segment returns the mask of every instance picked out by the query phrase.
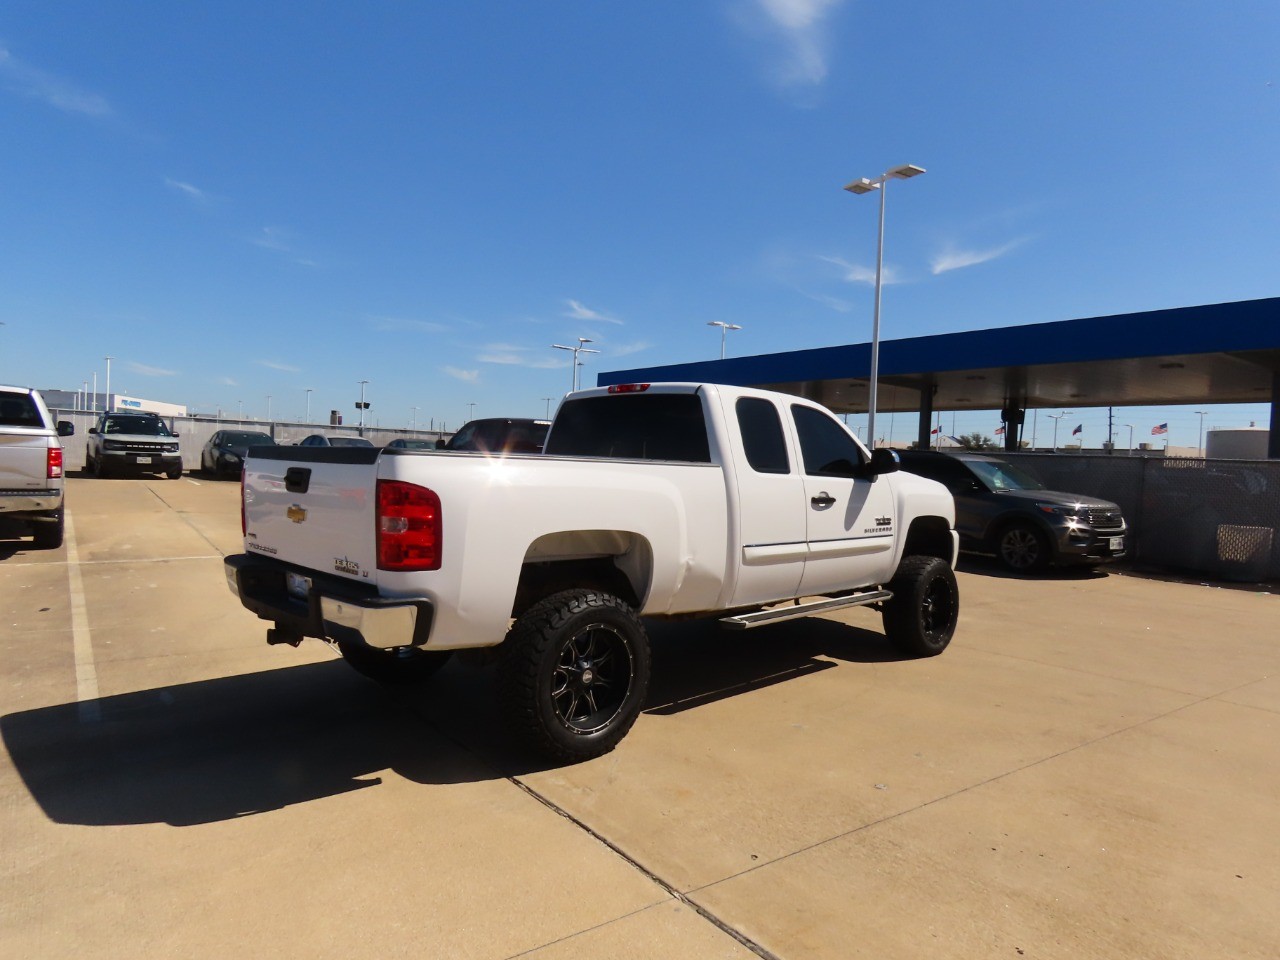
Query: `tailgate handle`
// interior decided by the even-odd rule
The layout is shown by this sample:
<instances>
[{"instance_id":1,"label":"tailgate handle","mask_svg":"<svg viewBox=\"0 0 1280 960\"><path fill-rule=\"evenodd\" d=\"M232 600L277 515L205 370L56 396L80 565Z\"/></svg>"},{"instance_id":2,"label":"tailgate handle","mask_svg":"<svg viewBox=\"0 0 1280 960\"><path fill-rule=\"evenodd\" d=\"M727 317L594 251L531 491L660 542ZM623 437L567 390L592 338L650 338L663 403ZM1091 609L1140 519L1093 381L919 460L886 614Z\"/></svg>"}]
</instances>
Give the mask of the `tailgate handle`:
<instances>
[{"instance_id":1,"label":"tailgate handle","mask_svg":"<svg viewBox=\"0 0 1280 960\"><path fill-rule=\"evenodd\" d=\"M285 480L285 487L288 492L304 494L308 492L309 483L311 475L311 468L291 467L286 469Z\"/></svg>"}]
</instances>

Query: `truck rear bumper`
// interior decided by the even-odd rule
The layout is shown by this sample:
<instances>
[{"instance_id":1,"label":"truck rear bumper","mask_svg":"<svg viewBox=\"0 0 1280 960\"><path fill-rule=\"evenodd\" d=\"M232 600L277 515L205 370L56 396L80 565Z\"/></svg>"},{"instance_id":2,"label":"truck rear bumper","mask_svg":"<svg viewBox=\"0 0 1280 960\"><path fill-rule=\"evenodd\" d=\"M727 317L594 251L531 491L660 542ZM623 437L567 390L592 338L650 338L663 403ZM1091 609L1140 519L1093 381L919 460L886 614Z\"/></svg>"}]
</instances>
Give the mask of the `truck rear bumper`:
<instances>
[{"instance_id":1,"label":"truck rear bumper","mask_svg":"<svg viewBox=\"0 0 1280 960\"><path fill-rule=\"evenodd\" d=\"M288 643L306 637L361 643L381 650L399 647L426 647L434 618L434 605L426 598L384 598L360 584L298 568L279 561L249 554L228 555L223 562L228 585L244 606L262 619L274 622L280 638Z\"/></svg>"}]
</instances>

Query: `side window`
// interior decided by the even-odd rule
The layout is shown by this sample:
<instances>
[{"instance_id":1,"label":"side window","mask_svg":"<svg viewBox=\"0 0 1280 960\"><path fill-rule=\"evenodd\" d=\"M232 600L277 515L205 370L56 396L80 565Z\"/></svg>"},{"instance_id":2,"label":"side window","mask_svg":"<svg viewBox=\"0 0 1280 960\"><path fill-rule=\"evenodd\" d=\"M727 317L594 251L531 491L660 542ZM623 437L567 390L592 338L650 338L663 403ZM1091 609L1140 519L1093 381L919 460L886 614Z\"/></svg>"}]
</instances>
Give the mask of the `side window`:
<instances>
[{"instance_id":1,"label":"side window","mask_svg":"<svg viewBox=\"0 0 1280 960\"><path fill-rule=\"evenodd\" d=\"M850 477L856 476L863 461L863 454L857 444L837 421L828 415L809 407L793 405L791 409L796 426L806 474L819 476Z\"/></svg>"},{"instance_id":2,"label":"side window","mask_svg":"<svg viewBox=\"0 0 1280 960\"><path fill-rule=\"evenodd\" d=\"M736 402L736 413L747 460L752 469L759 473L787 474L791 472L788 453L780 417L774 404L762 398L743 397Z\"/></svg>"}]
</instances>

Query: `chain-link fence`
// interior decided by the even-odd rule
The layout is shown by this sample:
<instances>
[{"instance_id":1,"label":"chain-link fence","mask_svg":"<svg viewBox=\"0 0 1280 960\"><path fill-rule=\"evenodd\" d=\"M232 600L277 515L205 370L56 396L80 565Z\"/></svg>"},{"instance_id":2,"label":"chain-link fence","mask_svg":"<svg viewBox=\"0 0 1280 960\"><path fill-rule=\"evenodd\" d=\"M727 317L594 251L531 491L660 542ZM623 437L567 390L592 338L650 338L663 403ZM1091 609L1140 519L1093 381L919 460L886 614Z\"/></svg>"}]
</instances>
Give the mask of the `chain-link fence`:
<instances>
[{"instance_id":1,"label":"chain-link fence","mask_svg":"<svg viewBox=\"0 0 1280 960\"><path fill-rule=\"evenodd\" d=\"M1280 461L1207 460L1196 458L1137 457L1122 455L1042 454L1008 454L1051 488L1110 500L1120 505L1130 526L1131 558L1140 564L1195 572L1213 578L1243 581L1280 579Z\"/></svg>"}]
</instances>

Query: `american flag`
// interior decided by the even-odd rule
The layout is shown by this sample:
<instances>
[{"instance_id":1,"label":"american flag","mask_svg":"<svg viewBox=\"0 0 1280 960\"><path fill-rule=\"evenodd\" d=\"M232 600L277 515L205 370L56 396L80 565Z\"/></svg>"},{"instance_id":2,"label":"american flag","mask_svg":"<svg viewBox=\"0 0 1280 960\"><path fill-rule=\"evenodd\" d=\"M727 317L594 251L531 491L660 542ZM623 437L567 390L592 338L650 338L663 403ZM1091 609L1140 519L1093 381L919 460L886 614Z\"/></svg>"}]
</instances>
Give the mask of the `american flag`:
<instances>
[{"instance_id":1,"label":"american flag","mask_svg":"<svg viewBox=\"0 0 1280 960\"><path fill-rule=\"evenodd\" d=\"M1001 427L995 429L993 433L997 436L1005 434L1005 429L1002 425Z\"/></svg>"},{"instance_id":2,"label":"american flag","mask_svg":"<svg viewBox=\"0 0 1280 960\"><path fill-rule=\"evenodd\" d=\"M1072 432L1072 436L1082 433L1083 425L1079 424Z\"/></svg>"},{"instance_id":3,"label":"american flag","mask_svg":"<svg viewBox=\"0 0 1280 960\"><path fill-rule=\"evenodd\" d=\"M1151 433L1153 435L1158 435L1167 434L1168 430L1168 422L1153 426Z\"/></svg>"},{"instance_id":4,"label":"american flag","mask_svg":"<svg viewBox=\"0 0 1280 960\"><path fill-rule=\"evenodd\" d=\"M931 434L935 435L939 434L941 430L941 426L938 426L931 430Z\"/></svg>"}]
</instances>

